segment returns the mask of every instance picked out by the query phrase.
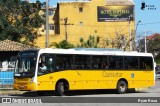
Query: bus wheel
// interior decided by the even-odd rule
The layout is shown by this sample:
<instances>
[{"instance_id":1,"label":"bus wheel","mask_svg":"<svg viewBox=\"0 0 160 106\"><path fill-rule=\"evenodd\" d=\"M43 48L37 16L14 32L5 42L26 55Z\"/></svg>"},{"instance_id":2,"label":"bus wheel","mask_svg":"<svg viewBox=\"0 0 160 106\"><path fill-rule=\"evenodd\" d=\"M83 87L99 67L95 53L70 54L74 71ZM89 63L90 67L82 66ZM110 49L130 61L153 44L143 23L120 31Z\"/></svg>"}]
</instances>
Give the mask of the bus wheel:
<instances>
[{"instance_id":1,"label":"bus wheel","mask_svg":"<svg viewBox=\"0 0 160 106\"><path fill-rule=\"evenodd\" d=\"M128 88L127 83L124 81L122 80L118 82L117 87L117 91L119 94L123 94L126 93L126 92Z\"/></svg>"},{"instance_id":2,"label":"bus wheel","mask_svg":"<svg viewBox=\"0 0 160 106\"><path fill-rule=\"evenodd\" d=\"M56 95L61 96L65 95L64 94L64 83L62 82L58 82L56 88Z\"/></svg>"}]
</instances>

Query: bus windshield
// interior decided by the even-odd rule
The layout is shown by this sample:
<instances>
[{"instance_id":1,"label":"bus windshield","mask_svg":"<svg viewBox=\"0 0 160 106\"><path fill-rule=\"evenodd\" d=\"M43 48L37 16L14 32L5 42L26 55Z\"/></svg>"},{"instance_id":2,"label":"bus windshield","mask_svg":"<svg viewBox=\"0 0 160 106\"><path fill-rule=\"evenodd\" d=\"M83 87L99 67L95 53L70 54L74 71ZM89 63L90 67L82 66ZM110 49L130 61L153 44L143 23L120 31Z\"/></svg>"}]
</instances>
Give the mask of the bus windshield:
<instances>
[{"instance_id":1,"label":"bus windshield","mask_svg":"<svg viewBox=\"0 0 160 106\"><path fill-rule=\"evenodd\" d=\"M35 75L36 61L37 60L36 57L28 56L24 57L18 57L16 64L15 71L15 77L33 77Z\"/></svg>"}]
</instances>

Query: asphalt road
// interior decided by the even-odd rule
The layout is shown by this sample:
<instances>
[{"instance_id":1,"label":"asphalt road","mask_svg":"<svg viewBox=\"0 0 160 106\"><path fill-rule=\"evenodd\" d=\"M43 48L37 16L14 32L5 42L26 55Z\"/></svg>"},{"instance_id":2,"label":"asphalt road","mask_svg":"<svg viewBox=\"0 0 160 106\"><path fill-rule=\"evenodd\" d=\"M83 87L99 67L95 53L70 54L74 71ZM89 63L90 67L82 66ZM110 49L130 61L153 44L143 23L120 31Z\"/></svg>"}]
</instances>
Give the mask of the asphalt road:
<instances>
[{"instance_id":1,"label":"asphalt road","mask_svg":"<svg viewBox=\"0 0 160 106\"><path fill-rule=\"evenodd\" d=\"M81 106L81 105L88 106L92 105L96 106L117 105L121 106L122 104L127 106L131 106L135 105L139 106L143 105L148 106L152 105L150 104L151 102L153 106L154 105L158 105L156 106L160 105L160 79L156 80L156 85L153 87L148 88L150 89L146 89L139 91L137 91L135 92L131 90L125 94L117 94L115 90L107 90L81 91L73 91L68 93L67 95L60 97L55 96L54 93L50 92L45 92L42 97L36 94L38 93L34 92L28 92L23 94L5 95L1 95L0 98L0 103L1 101L2 103L2 98L11 98L11 100L12 106L14 105L17 106L17 102L19 106L23 104L20 103L26 103L22 105L25 106L27 102L28 103L39 103L35 105L42 106L46 105L67 106L74 106L72 105ZM6 104L0 104L1 106L4 105L6 106ZM46 104L40 104L42 103L48 103ZM9 104L7 103L7 105L11 105ZM4 103L6 100L3 101ZM31 104L30 104L28 105L33 105Z\"/></svg>"}]
</instances>

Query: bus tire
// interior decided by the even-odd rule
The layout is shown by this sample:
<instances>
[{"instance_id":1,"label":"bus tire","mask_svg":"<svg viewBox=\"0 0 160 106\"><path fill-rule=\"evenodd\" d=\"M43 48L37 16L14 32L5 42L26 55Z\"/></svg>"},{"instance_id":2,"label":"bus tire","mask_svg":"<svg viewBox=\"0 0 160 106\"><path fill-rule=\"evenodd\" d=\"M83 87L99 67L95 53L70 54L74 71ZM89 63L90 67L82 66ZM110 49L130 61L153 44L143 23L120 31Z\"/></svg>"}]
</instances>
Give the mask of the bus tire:
<instances>
[{"instance_id":1,"label":"bus tire","mask_svg":"<svg viewBox=\"0 0 160 106\"><path fill-rule=\"evenodd\" d=\"M128 86L126 82L122 80L120 80L117 85L117 90L118 94L123 94L127 92Z\"/></svg>"},{"instance_id":2,"label":"bus tire","mask_svg":"<svg viewBox=\"0 0 160 106\"><path fill-rule=\"evenodd\" d=\"M64 94L64 83L62 82L58 82L56 88L56 95L59 96L63 96Z\"/></svg>"}]
</instances>

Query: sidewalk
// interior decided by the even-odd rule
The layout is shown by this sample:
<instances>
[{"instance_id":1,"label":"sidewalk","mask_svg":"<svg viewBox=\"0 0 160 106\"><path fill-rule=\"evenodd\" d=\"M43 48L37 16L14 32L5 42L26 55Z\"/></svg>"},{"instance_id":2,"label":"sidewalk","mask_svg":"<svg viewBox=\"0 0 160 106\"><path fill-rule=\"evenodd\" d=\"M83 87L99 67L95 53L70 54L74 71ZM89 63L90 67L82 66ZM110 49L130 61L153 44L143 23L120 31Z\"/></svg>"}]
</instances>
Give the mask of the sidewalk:
<instances>
[{"instance_id":1,"label":"sidewalk","mask_svg":"<svg viewBox=\"0 0 160 106\"><path fill-rule=\"evenodd\" d=\"M0 90L0 96L5 95L14 95L19 94L23 94L27 91L23 91L13 90Z\"/></svg>"},{"instance_id":2,"label":"sidewalk","mask_svg":"<svg viewBox=\"0 0 160 106\"><path fill-rule=\"evenodd\" d=\"M30 91L25 91L11 90L0 90L0 96L13 95L23 95L21 94L28 95L35 95L33 96L37 95L37 92L32 91L34 92ZM136 91L137 92L145 91L145 92L149 90L151 90L151 88L136 88L135 91L133 91L134 93ZM53 94L52 93L48 92L50 93L45 93L49 95ZM129 91L131 92L133 92L131 91Z\"/></svg>"}]
</instances>

